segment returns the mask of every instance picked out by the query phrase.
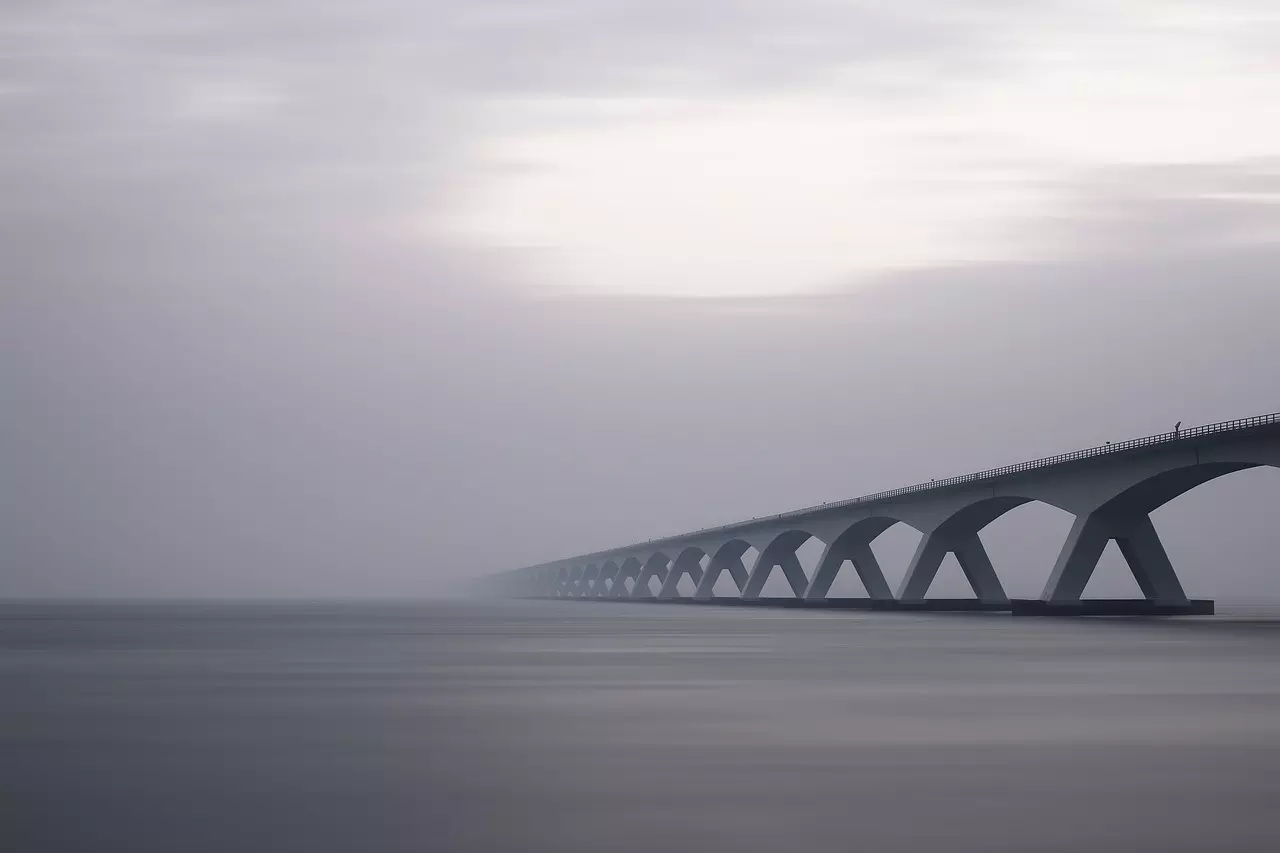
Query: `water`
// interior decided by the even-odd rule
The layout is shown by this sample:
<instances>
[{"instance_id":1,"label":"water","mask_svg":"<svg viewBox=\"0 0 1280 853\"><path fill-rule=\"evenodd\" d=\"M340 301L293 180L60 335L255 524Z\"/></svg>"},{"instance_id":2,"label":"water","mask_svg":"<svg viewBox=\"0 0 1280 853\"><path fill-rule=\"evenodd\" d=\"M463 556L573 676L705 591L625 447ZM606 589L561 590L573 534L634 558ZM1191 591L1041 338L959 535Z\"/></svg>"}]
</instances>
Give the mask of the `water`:
<instances>
[{"instance_id":1,"label":"water","mask_svg":"<svg viewBox=\"0 0 1280 853\"><path fill-rule=\"evenodd\" d=\"M0 851L307 851L736 851L1186 851L1275 850L1280 791L1280 619L1034 621L995 615L798 613L575 602L404 605L11 607L0 610Z\"/></svg>"}]
</instances>

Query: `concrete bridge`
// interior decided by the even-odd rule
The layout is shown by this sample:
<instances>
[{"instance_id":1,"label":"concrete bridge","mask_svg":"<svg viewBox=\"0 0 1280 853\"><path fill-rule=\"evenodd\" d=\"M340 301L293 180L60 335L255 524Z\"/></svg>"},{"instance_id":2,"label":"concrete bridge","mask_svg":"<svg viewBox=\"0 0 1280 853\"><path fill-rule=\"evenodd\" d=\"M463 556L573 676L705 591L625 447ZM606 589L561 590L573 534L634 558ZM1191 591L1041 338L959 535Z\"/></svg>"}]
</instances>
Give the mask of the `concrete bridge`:
<instances>
[{"instance_id":1,"label":"concrete bridge","mask_svg":"<svg viewBox=\"0 0 1280 853\"><path fill-rule=\"evenodd\" d=\"M774 605L884 609L979 609L1021 612L1212 613L1212 601L1189 601L1149 516L1154 510L1203 483L1240 470L1266 465L1280 467L1280 413L1180 430L846 500L586 554L502 573L487 580L488 590L513 597L595 598L742 605L760 604L763 585L775 569L783 572L794 598L768 600ZM1036 500L1075 514L1075 520L1038 601L1010 601L982 542L981 531L1006 512ZM1146 600L1081 602L1082 593L1109 541L1116 541ZM923 534L896 593L889 586L870 545L882 532L901 522ZM946 555L954 554L975 594L977 601L925 601L926 594ZM837 571L848 560L866 588L869 598L827 601ZM805 572L795 552L811 538L825 546L811 578ZM711 590L725 571L738 587L737 597L714 596ZM686 574L697 588L691 599L680 596L676 586ZM758 555L748 566L743 558L752 547Z\"/></svg>"}]
</instances>

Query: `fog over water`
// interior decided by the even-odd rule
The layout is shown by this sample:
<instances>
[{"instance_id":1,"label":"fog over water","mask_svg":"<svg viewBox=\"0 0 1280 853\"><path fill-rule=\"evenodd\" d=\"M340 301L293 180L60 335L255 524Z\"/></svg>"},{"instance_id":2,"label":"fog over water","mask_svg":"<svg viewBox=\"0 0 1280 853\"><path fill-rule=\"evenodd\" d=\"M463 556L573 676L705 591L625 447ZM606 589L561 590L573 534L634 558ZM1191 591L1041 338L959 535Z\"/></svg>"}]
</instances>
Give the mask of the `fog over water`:
<instances>
[{"instance_id":1,"label":"fog over water","mask_svg":"<svg viewBox=\"0 0 1280 853\"><path fill-rule=\"evenodd\" d=\"M1274 610L1180 620L1046 620L994 615L825 614L583 602L496 602L423 606L152 606L6 608L0 616L0 847L37 851L577 851L958 851L1266 851L1274 848L1274 806L1280 795L1280 631Z\"/></svg>"}]
</instances>

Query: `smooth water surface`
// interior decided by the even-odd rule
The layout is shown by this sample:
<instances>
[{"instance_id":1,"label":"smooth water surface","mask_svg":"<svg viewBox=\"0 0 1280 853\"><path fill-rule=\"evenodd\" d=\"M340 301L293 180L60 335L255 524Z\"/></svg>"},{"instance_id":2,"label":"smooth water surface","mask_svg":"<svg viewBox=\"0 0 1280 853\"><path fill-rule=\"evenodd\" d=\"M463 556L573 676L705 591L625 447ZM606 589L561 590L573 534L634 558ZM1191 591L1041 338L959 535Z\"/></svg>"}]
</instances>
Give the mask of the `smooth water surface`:
<instances>
[{"instance_id":1,"label":"smooth water surface","mask_svg":"<svg viewBox=\"0 0 1280 853\"><path fill-rule=\"evenodd\" d=\"M1280 621L1264 618L1157 620L1050 620L991 615L822 613L581 602L500 602L408 605L13 605L0 609L0 851L227 851L557 851L782 851L1272 851L1280 841Z\"/></svg>"}]
</instances>

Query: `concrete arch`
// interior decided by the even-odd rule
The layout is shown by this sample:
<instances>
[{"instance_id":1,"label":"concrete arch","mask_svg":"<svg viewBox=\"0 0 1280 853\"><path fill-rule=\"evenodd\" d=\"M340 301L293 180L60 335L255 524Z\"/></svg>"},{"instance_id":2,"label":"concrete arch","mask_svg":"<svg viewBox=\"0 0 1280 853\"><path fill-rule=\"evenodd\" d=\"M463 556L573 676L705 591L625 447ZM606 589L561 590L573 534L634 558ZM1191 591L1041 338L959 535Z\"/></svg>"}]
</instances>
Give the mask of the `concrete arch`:
<instances>
[{"instance_id":1,"label":"concrete arch","mask_svg":"<svg viewBox=\"0 0 1280 853\"><path fill-rule=\"evenodd\" d=\"M574 596L583 598L588 597L592 586L599 575L600 569L599 565L594 563L590 563L585 565L576 585L574 589Z\"/></svg>"},{"instance_id":2,"label":"concrete arch","mask_svg":"<svg viewBox=\"0 0 1280 853\"><path fill-rule=\"evenodd\" d=\"M741 593L747 585L749 574L742 560L743 555L753 546L744 539L733 539L720 546L712 556L695 592L695 598L702 600L714 598L713 588L722 571L728 570Z\"/></svg>"},{"instance_id":3,"label":"concrete arch","mask_svg":"<svg viewBox=\"0 0 1280 853\"><path fill-rule=\"evenodd\" d=\"M649 584L651 578L656 577L660 584L665 582L668 576L670 559L664 552L655 552L644 561L638 575L630 597L638 599L652 598L653 594Z\"/></svg>"},{"instance_id":4,"label":"concrete arch","mask_svg":"<svg viewBox=\"0 0 1280 853\"><path fill-rule=\"evenodd\" d=\"M575 589L575 593L576 597L584 598L588 597L592 586L599 573L599 564L593 563L585 565Z\"/></svg>"},{"instance_id":5,"label":"concrete arch","mask_svg":"<svg viewBox=\"0 0 1280 853\"><path fill-rule=\"evenodd\" d=\"M578 565L570 568L567 578L562 589L562 593L564 597L577 597L578 589L586 569L586 565Z\"/></svg>"},{"instance_id":6,"label":"concrete arch","mask_svg":"<svg viewBox=\"0 0 1280 853\"><path fill-rule=\"evenodd\" d=\"M616 576L619 570L619 565L615 560L609 559L602 563L596 579L587 592L588 597L603 597L607 595L609 588L609 584Z\"/></svg>"},{"instance_id":7,"label":"concrete arch","mask_svg":"<svg viewBox=\"0 0 1280 853\"><path fill-rule=\"evenodd\" d=\"M955 534L977 533L1008 512L1025 504L1035 502L1040 499L1019 495L1001 495L976 500L960 508L940 524L936 529Z\"/></svg>"},{"instance_id":8,"label":"concrete arch","mask_svg":"<svg viewBox=\"0 0 1280 853\"><path fill-rule=\"evenodd\" d=\"M668 599L680 597L677 587L679 581L685 574L689 575L695 586L701 583L703 578L702 559L706 556L706 552L700 547L696 546L686 546L672 562L666 578L658 595L659 599Z\"/></svg>"},{"instance_id":9,"label":"concrete arch","mask_svg":"<svg viewBox=\"0 0 1280 853\"><path fill-rule=\"evenodd\" d=\"M930 530L926 530L902 580L898 592L898 599L906 601L923 600L946 556L953 552L976 597L984 602L1007 603L1009 599L996 573L980 536L981 530L1006 513L1038 499L1019 494L976 498L956 509Z\"/></svg>"},{"instance_id":10,"label":"concrete arch","mask_svg":"<svg viewBox=\"0 0 1280 853\"><path fill-rule=\"evenodd\" d=\"M626 582L629 578L633 583L633 589L643 567L639 558L632 556L626 558L620 566L614 578L612 586L608 594L610 598L627 598L632 592L626 588Z\"/></svg>"},{"instance_id":11,"label":"concrete arch","mask_svg":"<svg viewBox=\"0 0 1280 853\"><path fill-rule=\"evenodd\" d=\"M1097 511L1117 514L1149 514L1169 502L1203 484L1238 471L1259 467L1266 463L1216 462L1204 462L1170 469L1147 478L1131 486L1108 500Z\"/></svg>"},{"instance_id":12,"label":"concrete arch","mask_svg":"<svg viewBox=\"0 0 1280 853\"><path fill-rule=\"evenodd\" d=\"M1133 456L1122 456L1109 460L1095 460L1057 470L1030 471L994 489L990 496L1018 495L1055 506L1077 515L1091 513L1123 497L1135 510L1145 505L1147 512L1203 483L1232 472L1262 465L1280 466L1280 444L1268 436L1245 436L1235 441L1202 446L1195 444L1176 445Z\"/></svg>"},{"instance_id":13,"label":"concrete arch","mask_svg":"<svg viewBox=\"0 0 1280 853\"><path fill-rule=\"evenodd\" d=\"M1185 604L1188 599L1150 517L1151 512L1203 484L1238 471L1266 466L1280 468L1280 449L1243 458L1214 459L1170 467L1138 481L1108 498L1092 511L1078 514L1041 595L1041 601L1053 603L1078 602L1108 543L1115 540L1145 598L1149 601L1166 604Z\"/></svg>"},{"instance_id":14,"label":"concrete arch","mask_svg":"<svg viewBox=\"0 0 1280 853\"><path fill-rule=\"evenodd\" d=\"M827 544L803 597L810 600L821 600L825 598L840 568L846 560L851 561L871 599L876 600L892 600L893 596L876 557L870 546L872 541L889 528L901 522L896 518L884 517L874 517L857 520Z\"/></svg>"},{"instance_id":15,"label":"concrete arch","mask_svg":"<svg viewBox=\"0 0 1280 853\"><path fill-rule=\"evenodd\" d=\"M746 585L742 590L742 599L747 600L757 600L770 574L775 567L781 567L796 598L803 598L809 585L809 581L796 555L796 550L814 535L810 532L797 527L779 532L761 551L751 571Z\"/></svg>"}]
</instances>

